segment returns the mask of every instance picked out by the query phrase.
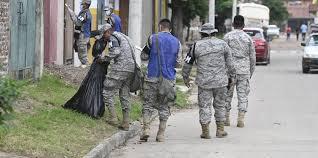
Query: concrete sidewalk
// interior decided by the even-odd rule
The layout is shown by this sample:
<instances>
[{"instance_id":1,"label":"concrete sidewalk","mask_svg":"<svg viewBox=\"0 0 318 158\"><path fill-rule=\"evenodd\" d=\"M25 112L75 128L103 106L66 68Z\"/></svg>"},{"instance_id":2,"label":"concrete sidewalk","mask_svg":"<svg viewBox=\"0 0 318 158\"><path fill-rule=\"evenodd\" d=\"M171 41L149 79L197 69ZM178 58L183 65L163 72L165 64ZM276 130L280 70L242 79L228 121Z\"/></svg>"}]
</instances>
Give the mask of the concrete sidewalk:
<instances>
[{"instance_id":1,"label":"concrete sidewalk","mask_svg":"<svg viewBox=\"0 0 318 158\"><path fill-rule=\"evenodd\" d=\"M249 102L249 110L246 117L246 128L237 128L236 125L237 108L235 107L237 100L235 97L233 101L233 109L231 115L231 126L225 129L229 134L228 138L220 139L215 137L216 126L212 118L211 134L213 138L209 140L200 139L201 130L198 117L198 109L183 111L172 115L168 122L168 127L166 133L166 142L162 143L155 142L155 138L158 125L158 120L152 124L151 137L148 143L138 143L139 137L129 141L126 146L114 151L111 156L113 158L315 158L318 154L318 126L317 122L318 118L317 92L318 88L318 74L307 74L305 75L301 73L301 57L300 48L294 43L293 47L290 46L285 49L280 46L276 53L272 53L272 63L268 66L257 66L256 73L251 82L251 92ZM195 101L196 97L194 94L191 100ZM284 44L283 40L279 40L278 43ZM291 53L291 51L297 50L298 53Z\"/></svg>"}]
</instances>

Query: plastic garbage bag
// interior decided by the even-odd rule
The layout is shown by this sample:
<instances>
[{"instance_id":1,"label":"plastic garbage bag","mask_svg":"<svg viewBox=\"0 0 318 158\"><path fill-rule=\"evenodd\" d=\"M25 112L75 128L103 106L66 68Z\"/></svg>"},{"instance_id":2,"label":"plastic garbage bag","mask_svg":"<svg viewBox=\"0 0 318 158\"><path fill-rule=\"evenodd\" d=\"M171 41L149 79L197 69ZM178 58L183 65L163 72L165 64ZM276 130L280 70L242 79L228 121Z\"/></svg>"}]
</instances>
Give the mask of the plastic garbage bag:
<instances>
[{"instance_id":1,"label":"plastic garbage bag","mask_svg":"<svg viewBox=\"0 0 318 158\"><path fill-rule=\"evenodd\" d=\"M99 63L96 61L102 53L106 46L106 43L102 40L97 40L94 45L93 50L93 54L95 58L86 76L82 82L80 87L75 95L68 101L66 103L63 107L67 109L71 109L79 112L87 114L92 117L94 118L98 118L103 116L105 109L103 97L103 83L105 79L105 77L107 73L107 68L109 64L110 63Z\"/></svg>"}]
</instances>

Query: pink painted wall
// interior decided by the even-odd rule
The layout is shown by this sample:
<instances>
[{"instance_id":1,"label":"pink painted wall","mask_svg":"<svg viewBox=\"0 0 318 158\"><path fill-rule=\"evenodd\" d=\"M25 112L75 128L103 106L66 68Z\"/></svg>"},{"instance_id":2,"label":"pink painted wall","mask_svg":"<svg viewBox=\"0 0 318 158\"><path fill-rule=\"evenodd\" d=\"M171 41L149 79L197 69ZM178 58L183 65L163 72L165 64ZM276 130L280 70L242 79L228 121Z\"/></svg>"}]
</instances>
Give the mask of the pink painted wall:
<instances>
[{"instance_id":1,"label":"pink painted wall","mask_svg":"<svg viewBox=\"0 0 318 158\"><path fill-rule=\"evenodd\" d=\"M47 64L51 64L55 63L57 56L56 49L57 51L57 24L58 12L57 14L58 8L58 0L44 0L44 63Z\"/></svg>"}]
</instances>

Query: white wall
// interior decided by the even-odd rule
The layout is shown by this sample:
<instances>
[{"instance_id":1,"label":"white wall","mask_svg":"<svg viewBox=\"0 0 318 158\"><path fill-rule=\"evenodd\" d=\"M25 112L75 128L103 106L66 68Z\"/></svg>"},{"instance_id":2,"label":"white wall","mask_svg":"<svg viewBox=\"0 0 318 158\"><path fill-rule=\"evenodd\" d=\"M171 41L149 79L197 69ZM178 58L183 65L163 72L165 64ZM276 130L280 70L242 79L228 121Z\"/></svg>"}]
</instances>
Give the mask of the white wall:
<instances>
[{"instance_id":1,"label":"white wall","mask_svg":"<svg viewBox=\"0 0 318 158\"><path fill-rule=\"evenodd\" d=\"M146 44L148 37L152 34L153 18L153 6L152 1L148 0L130 0L129 5L129 26L128 35L134 42L137 46L142 47Z\"/></svg>"},{"instance_id":2,"label":"white wall","mask_svg":"<svg viewBox=\"0 0 318 158\"><path fill-rule=\"evenodd\" d=\"M142 0L130 0L129 5L129 21L128 36L133 40L134 44L140 47L141 47L141 41L142 23L143 25L142 18Z\"/></svg>"}]
</instances>

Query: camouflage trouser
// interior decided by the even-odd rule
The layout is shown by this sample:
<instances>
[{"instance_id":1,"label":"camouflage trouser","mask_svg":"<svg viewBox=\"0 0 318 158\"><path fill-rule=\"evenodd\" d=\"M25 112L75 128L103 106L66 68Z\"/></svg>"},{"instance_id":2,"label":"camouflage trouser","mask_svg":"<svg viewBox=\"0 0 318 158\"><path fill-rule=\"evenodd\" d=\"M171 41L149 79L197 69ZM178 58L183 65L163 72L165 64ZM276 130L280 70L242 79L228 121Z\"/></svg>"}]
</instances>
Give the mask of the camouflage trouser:
<instances>
[{"instance_id":1,"label":"camouflage trouser","mask_svg":"<svg viewBox=\"0 0 318 158\"><path fill-rule=\"evenodd\" d=\"M79 38L76 42L78 48L78 52L79 60L80 60L82 64L88 64L87 51L88 53L88 44L90 39L89 38L85 38L84 35L85 34L80 34Z\"/></svg>"},{"instance_id":2,"label":"camouflage trouser","mask_svg":"<svg viewBox=\"0 0 318 158\"><path fill-rule=\"evenodd\" d=\"M125 110L130 110L130 85L132 80L133 74L134 73L129 73L128 77L124 78L121 80L119 80L107 77L106 78L104 82L104 88L103 92L104 100L106 106L114 106L115 100L115 95L117 95L119 91L119 97L122 109Z\"/></svg>"},{"instance_id":3,"label":"camouflage trouser","mask_svg":"<svg viewBox=\"0 0 318 158\"><path fill-rule=\"evenodd\" d=\"M228 112L231 110L231 104L233 96L234 90L235 85L236 87L237 94L238 100L238 110L242 112L247 112L248 104L248 97L250 90L250 86L249 82L250 78L250 75L240 75L238 74L234 82L233 86L231 86L228 92L228 96L226 100L226 108Z\"/></svg>"},{"instance_id":4,"label":"camouflage trouser","mask_svg":"<svg viewBox=\"0 0 318 158\"><path fill-rule=\"evenodd\" d=\"M227 94L227 88L225 87L209 89L204 89L199 87L198 90L198 98L200 123L202 124L206 124L211 122L212 112L211 106L212 102L212 98L213 100L213 105L215 112L214 116L216 121L218 122L225 121L225 111L226 113L225 106L225 101Z\"/></svg>"},{"instance_id":5,"label":"camouflage trouser","mask_svg":"<svg viewBox=\"0 0 318 158\"><path fill-rule=\"evenodd\" d=\"M171 115L170 111L170 107L173 106L174 102L175 101L167 101L166 99L162 99L159 97L159 93L158 88L159 84L157 83L149 82L145 82L144 85L144 96L143 111L143 115L145 115L149 117L151 116L154 109L158 110L160 120L167 121L170 115Z\"/></svg>"}]
</instances>

